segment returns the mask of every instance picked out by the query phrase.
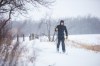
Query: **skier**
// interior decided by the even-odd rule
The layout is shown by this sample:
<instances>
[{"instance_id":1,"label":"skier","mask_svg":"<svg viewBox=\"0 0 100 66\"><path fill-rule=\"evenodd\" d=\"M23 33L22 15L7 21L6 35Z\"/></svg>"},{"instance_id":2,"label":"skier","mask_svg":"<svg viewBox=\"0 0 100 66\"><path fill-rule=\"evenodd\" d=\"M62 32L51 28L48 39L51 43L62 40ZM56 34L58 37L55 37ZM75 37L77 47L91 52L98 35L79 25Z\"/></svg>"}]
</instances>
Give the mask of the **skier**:
<instances>
[{"instance_id":1,"label":"skier","mask_svg":"<svg viewBox=\"0 0 100 66\"><path fill-rule=\"evenodd\" d=\"M68 34L66 26L64 24L64 20L61 20L60 23L60 25L57 25L57 27L55 29L56 32L58 32L58 41L57 46L57 50L59 53L59 47L61 41L62 43L62 50L65 54L66 51L65 46L65 42L64 44L65 38L68 39L66 38L68 38ZM66 37L65 36L64 38L64 31L66 33Z\"/></svg>"}]
</instances>

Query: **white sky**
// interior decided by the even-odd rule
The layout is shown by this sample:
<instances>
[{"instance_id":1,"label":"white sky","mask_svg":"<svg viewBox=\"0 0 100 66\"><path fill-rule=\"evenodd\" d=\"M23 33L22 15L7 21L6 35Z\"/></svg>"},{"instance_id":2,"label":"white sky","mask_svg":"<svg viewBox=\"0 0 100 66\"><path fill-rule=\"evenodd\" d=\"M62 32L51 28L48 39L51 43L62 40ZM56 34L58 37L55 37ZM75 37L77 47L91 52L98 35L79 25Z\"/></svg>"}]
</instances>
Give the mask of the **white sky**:
<instances>
[{"instance_id":1,"label":"white sky","mask_svg":"<svg viewBox=\"0 0 100 66\"><path fill-rule=\"evenodd\" d=\"M62 16L61 17L65 16L69 17L69 16L73 17L74 16L84 16L90 14L94 16L100 17L100 0L57 0L56 6L54 7L53 16L55 17L60 16L58 17Z\"/></svg>"},{"instance_id":2,"label":"white sky","mask_svg":"<svg viewBox=\"0 0 100 66\"><path fill-rule=\"evenodd\" d=\"M69 17L73 17L82 16L86 16L90 14L90 15L95 16L100 18L100 0L56 0L56 1L53 5L52 7L51 5L51 9L45 8L44 7L37 9L32 9L31 7L31 10L28 15L29 19L28 17L27 19L39 20L39 19L44 17L46 14L54 18L58 18ZM26 19L25 17L21 17L21 19Z\"/></svg>"}]
</instances>

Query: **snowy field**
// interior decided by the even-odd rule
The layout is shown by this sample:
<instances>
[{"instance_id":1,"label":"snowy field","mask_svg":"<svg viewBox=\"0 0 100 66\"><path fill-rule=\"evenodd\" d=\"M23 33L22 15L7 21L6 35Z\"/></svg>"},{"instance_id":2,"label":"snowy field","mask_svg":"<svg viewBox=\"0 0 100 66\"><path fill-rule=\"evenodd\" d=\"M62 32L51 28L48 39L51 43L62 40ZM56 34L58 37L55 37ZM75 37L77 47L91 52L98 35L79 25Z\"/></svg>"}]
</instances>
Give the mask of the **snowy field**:
<instances>
[{"instance_id":1,"label":"snowy field","mask_svg":"<svg viewBox=\"0 0 100 66\"><path fill-rule=\"evenodd\" d=\"M78 48L74 46L73 47L74 43L71 43L66 40L66 53L58 53L56 50L56 43L58 42L49 42L45 40L47 40L46 37L42 39L41 37L41 39L37 39L29 41L28 37L26 37L25 41L21 44L24 48L24 49L20 56L19 62L19 66L22 66L21 63L23 63L23 66L96 66L100 66L100 52L96 52L89 50L81 48ZM100 45L100 35L71 35L68 40L77 42L81 44L98 45L96 44ZM62 52L61 50L61 46L60 48L60 52Z\"/></svg>"},{"instance_id":2,"label":"snowy field","mask_svg":"<svg viewBox=\"0 0 100 66\"><path fill-rule=\"evenodd\" d=\"M69 40L73 40L80 43L80 44L84 44L85 42L85 44L96 45L100 45L100 34L88 34L86 35L71 35L69 36Z\"/></svg>"}]
</instances>

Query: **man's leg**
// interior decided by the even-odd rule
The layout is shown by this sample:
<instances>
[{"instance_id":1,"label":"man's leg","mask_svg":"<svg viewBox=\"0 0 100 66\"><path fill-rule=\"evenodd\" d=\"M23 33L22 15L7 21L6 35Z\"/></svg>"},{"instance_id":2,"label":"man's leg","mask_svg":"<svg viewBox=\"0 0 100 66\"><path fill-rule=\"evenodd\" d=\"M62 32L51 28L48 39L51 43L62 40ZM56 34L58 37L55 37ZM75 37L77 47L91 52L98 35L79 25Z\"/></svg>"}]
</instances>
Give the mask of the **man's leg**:
<instances>
[{"instance_id":1,"label":"man's leg","mask_svg":"<svg viewBox=\"0 0 100 66\"><path fill-rule=\"evenodd\" d=\"M64 39L62 39L62 51L65 52L66 51L65 46Z\"/></svg>"},{"instance_id":2,"label":"man's leg","mask_svg":"<svg viewBox=\"0 0 100 66\"><path fill-rule=\"evenodd\" d=\"M59 51L60 39L58 39L57 47L57 51Z\"/></svg>"}]
</instances>

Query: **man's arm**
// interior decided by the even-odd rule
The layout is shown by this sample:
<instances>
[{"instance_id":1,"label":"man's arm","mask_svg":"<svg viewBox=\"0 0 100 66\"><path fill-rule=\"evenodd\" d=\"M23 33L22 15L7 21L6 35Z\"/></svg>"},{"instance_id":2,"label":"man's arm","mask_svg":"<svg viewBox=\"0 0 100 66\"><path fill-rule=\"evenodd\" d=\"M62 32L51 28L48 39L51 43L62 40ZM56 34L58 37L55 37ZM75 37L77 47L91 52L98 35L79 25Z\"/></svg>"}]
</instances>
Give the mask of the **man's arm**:
<instances>
[{"instance_id":1,"label":"man's arm","mask_svg":"<svg viewBox=\"0 0 100 66\"><path fill-rule=\"evenodd\" d=\"M58 30L58 25L55 29L56 33Z\"/></svg>"},{"instance_id":2,"label":"man's arm","mask_svg":"<svg viewBox=\"0 0 100 66\"><path fill-rule=\"evenodd\" d=\"M68 37L68 32L66 26L65 27L65 31L67 39Z\"/></svg>"}]
</instances>

